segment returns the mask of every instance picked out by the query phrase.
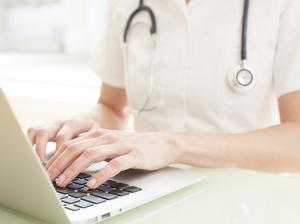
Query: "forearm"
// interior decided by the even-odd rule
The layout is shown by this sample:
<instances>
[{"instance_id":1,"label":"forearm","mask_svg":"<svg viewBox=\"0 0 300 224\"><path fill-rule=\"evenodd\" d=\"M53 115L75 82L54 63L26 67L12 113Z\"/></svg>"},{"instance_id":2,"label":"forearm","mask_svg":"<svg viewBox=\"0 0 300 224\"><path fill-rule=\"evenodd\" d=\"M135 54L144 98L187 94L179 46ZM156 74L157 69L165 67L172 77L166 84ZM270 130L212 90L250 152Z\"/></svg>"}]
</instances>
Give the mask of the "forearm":
<instances>
[{"instance_id":1,"label":"forearm","mask_svg":"<svg viewBox=\"0 0 300 224\"><path fill-rule=\"evenodd\" d=\"M197 166L214 167L236 167L253 169L278 172L285 171L300 171L300 124L295 122L293 123L286 123L281 125L268 128L240 134L198 134L192 133L176 134L172 135L176 143L175 145L176 149L180 151L181 156L178 162L186 163Z\"/></svg>"},{"instance_id":2,"label":"forearm","mask_svg":"<svg viewBox=\"0 0 300 224\"><path fill-rule=\"evenodd\" d=\"M90 110L89 114L92 118L101 128L113 130L124 130L127 126L128 121L128 117L124 114L120 114L116 113L113 109L103 103L99 102Z\"/></svg>"}]
</instances>

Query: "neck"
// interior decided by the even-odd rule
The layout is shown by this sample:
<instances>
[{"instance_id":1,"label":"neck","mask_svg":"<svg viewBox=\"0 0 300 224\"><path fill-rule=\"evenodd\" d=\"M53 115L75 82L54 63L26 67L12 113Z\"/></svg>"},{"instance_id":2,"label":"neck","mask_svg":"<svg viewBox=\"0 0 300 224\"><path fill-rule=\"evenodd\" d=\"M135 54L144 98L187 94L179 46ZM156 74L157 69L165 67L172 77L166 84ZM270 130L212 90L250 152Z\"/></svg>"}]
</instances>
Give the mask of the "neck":
<instances>
[{"instance_id":1,"label":"neck","mask_svg":"<svg viewBox=\"0 0 300 224\"><path fill-rule=\"evenodd\" d=\"M187 5L192 1L190 0L185 0Z\"/></svg>"}]
</instances>

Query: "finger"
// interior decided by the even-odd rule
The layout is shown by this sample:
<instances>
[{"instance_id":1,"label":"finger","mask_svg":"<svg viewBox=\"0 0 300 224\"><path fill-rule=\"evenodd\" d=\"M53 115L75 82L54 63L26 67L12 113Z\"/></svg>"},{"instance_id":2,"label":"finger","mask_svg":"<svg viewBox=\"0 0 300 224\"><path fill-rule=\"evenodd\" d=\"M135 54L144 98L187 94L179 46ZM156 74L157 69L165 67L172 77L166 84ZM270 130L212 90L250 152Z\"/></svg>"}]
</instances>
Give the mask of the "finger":
<instances>
[{"instance_id":1,"label":"finger","mask_svg":"<svg viewBox=\"0 0 300 224\"><path fill-rule=\"evenodd\" d=\"M125 170L135 167L135 162L136 160L133 154L130 153L119 157L117 157L111 160L106 167L94 175L93 176L91 180L87 183L87 185L90 189L94 189L98 187L105 182L116 175Z\"/></svg>"},{"instance_id":2,"label":"finger","mask_svg":"<svg viewBox=\"0 0 300 224\"><path fill-rule=\"evenodd\" d=\"M57 179L56 184L61 187L64 187L76 177L80 173L87 168L96 161L96 160L98 156L97 155L96 148L91 148L87 150L86 150L66 169L62 175Z\"/></svg>"},{"instance_id":3,"label":"finger","mask_svg":"<svg viewBox=\"0 0 300 224\"><path fill-rule=\"evenodd\" d=\"M41 131L36 135L35 144L35 149L42 162L46 161L45 160L45 151L49 140L48 135L46 131Z\"/></svg>"},{"instance_id":4,"label":"finger","mask_svg":"<svg viewBox=\"0 0 300 224\"><path fill-rule=\"evenodd\" d=\"M63 187L76 177L80 172L84 170L90 165L95 162L99 161L103 161L109 158L113 158L119 155L119 153L125 153L121 151L118 146L111 145L107 146L107 145L103 146L98 144L99 139L94 139L92 140L87 140L74 146L78 148L76 151L79 153L72 153L72 146L68 151L68 149L57 158L50 167L48 172L52 181L64 171L64 174L60 176L58 183L57 181L58 186L62 186Z\"/></svg>"},{"instance_id":5,"label":"finger","mask_svg":"<svg viewBox=\"0 0 300 224\"><path fill-rule=\"evenodd\" d=\"M53 162L47 169L48 174L51 180L52 181L56 179L68 166L72 164L72 163L83 151L83 149L77 148L76 150L74 146L67 149L54 161Z\"/></svg>"},{"instance_id":6,"label":"finger","mask_svg":"<svg viewBox=\"0 0 300 224\"><path fill-rule=\"evenodd\" d=\"M42 161L44 160L46 147L48 142L51 141L53 141L56 134L60 128L61 124L61 122L56 122L50 126L46 126L39 128L30 128L28 131L28 138L29 136L31 143L37 146L35 147L38 154Z\"/></svg>"},{"instance_id":7,"label":"finger","mask_svg":"<svg viewBox=\"0 0 300 224\"><path fill-rule=\"evenodd\" d=\"M55 153L50 159L46 165L46 169L49 169L50 166L52 166L53 162L57 160L57 158L61 156L62 153L68 148L74 146L72 145L76 145L80 148L89 148L95 146L107 144L112 143L112 138L89 138L89 136L82 136L84 137L77 138L72 140L67 143L62 145Z\"/></svg>"},{"instance_id":8,"label":"finger","mask_svg":"<svg viewBox=\"0 0 300 224\"><path fill-rule=\"evenodd\" d=\"M101 139L102 136L105 135L105 132L101 130L97 130L97 131L84 132L84 133L78 135L78 137L72 140L71 139L71 143L76 143L84 140L91 139ZM106 144L107 144L108 140L108 138L102 140L106 140L102 142Z\"/></svg>"},{"instance_id":9,"label":"finger","mask_svg":"<svg viewBox=\"0 0 300 224\"><path fill-rule=\"evenodd\" d=\"M50 160L46 165L46 169L47 169L51 180L53 180L59 175L82 153L86 149L94 147L100 144L100 139L95 138L93 139L88 139L77 141L71 141L65 149L60 149Z\"/></svg>"},{"instance_id":10,"label":"finger","mask_svg":"<svg viewBox=\"0 0 300 224\"><path fill-rule=\"evenodd\" d=\"M81 140L82 139L74 139L72 140L67 137L67 135L61 134L59 134L56 138L56 150L54 154L49 160L47 163L46 168L50 168L48 167L52 165L52 164L65 150L73 145L77 142Z\"/></svg>"},{"instance_id":11,"label":"finger","mask_svg":"<svg viewBox=\"0 0 300 224\"><path fill-rule=\"evenodd\" d=\"M69 141L76 137L78 137L81 133L86 132L88 132L93 126L92 127L88 125L81 125L77 123L79 122L73 121L72 120L67 122L66 122L59 132L56 137L57 149L62 146L65 142Z\"/></svg>"},{"instance_id":12,"label":"finger","mask_svg":"<svg viewBox=\"0 0 300 224\"><path fill-rule=\"evenodd\" d=\"M59 177L57 181L57 185L62 187L66 186L69 182L73 180L77 175L88 167L93 163L99 161L103 161L107 159L108 158L114 158L123 154L127 153L127 150L126 150L119 145L115 145L111 144L111 145L92 147L88 149L87 149L74 161L72 165L65 170L63 174Z\"/></svg>"},{"instance_id":13,"label":"finger","mask_svg":"<svg viewBox=\"0 0 300 224\"><path fill-rule=\"evenodd\" d=\"M74 141L80 141L80 139L73 139L76 134L73 129L72 124L72 122L68 122L70 123L65 124L57 134L55 138L56 145L56 149L54 155L50 158L45 167L46 169L50 169L49 168L56 159L70 146L76 142Z\"/></svg>"},{"instance_id":14,"label":"finger","mask_svg":"<svg viewBox=\"0 0 300 224\"><path fill-rule=\"evenodd\" d=\"M56 150L58 150L62 145L68 141L69 141L74 138L72 137L76 134L74 133L73 132L72 127L69 125L64 125L57 134L55 138L56 146Z\"/></svg>"},{"instance_id":15,"label":"finger","mask_svg":"<svg viewBox=\"0 0 300 224\"><path fill-rule=\"evenodd\" d=\"M30 141L33 145L35 144L35 140L36 130L32 128L29 128L27 132L27 136L29 137Z\"/></svg>"},{"instance_id":16,"label":"finger","mask_svg":"<svg viewBox=\"0 0 300 224\"><path fill-rule=\"evenodd\" d=\"M55 151L54 155L52 155L52 156L47 163L46 162L45 168L48 170L59 157L67 150L74 145L71 141L69 142L67 142L63 144L60 148Z\"/></svg>"},{"instance_id":17,"label":"finger","mask_svg":"<svg viewBox=\"0 0 300 224\"><path fill-rule=\"evenodd\" d=\"M101 129L99 128L95 130L91 130L95 127L97 126L94 125L90 131L83 132L78 136L84 138L89 138L100 137L106 134L113 132L112 130Z\"/></svg>"}]
</instances>

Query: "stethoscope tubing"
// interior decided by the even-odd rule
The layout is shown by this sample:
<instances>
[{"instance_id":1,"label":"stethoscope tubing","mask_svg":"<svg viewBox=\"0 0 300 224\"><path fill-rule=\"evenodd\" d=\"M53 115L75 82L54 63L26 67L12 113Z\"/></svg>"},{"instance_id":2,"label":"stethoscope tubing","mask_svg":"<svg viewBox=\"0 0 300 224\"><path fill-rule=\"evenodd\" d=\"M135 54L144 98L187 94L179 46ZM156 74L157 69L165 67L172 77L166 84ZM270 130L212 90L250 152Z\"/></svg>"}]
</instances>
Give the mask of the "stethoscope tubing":
<instances>
[{"instance_id":1,"label":"stethoscope tubing","mask_svg":"<svg viewBox=\"0 0 300 224\"><path fill-rule=\"evenodd\" d=\"M250 1L249 0L245 0L244 2L244 6L242 22L242 35L241 46L242 44L241 51L241 59L242 63L245 63L247 60L248 55L247 48L248 29L248 23L249 13L249 9Z\"/></svg>"},{"instance_id":2,"label":"stethoscope tubing","mask_svg":"<svg viewBox=\"0 0 300 224\"><path fill-rule=\"evenodd\" d=\"M228 82L232 90L238 93L241 93L250 90L254 84L254 74L247 64L248 54L248 49L247 45L248 37L248 22L249 14L250 0L244 0L243 13L242 20L241 43L241 47L240 64L238 70L228 76ZM151 22L150 29L150 34L154 42L153 47L156 48L156 36L158 31L157 28L157 21L156 16L152 9L144 4L144 0L139 0L139 4L138 8L131 13L126 24L123 36L123 40L126 50L126 57L128 57L128 38L130 33L130 29L133 28L132 24L136 16L140 13L144 12L148 13ZM150 80L150 84L148 93L144 103L140 108L134 109L128 109L129 113L139 114L145 112L149 112L157 109L157 106L148 108L148 106L153 95L154 87L154 81L155 77L154 64L156 58L154 49L152 57L150 72L151 77ZM245 84L240 81L239 74L246 71L250 78L248 83ZM127 70L128 73L128 65Z\"/></svg>"}]
</instances>

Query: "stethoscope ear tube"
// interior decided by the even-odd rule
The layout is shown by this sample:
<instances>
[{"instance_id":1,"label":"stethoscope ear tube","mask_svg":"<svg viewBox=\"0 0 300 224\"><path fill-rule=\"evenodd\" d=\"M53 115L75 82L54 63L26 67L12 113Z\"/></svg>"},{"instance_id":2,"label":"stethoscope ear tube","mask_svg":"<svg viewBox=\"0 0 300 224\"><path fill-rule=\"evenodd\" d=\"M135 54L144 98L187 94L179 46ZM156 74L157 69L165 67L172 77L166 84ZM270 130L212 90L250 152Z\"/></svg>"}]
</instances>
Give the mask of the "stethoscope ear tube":
<instances>
[{"instance_id":1,"label":"stethoscope ear tube","mask_svg":"<svg viewBox=\"0 0 300 224\"><path fill-rule=\"evenodd\" d=\"M246 64L248 57L247 47L248 29L248 22L249 12L250 0L244 0L241 37L241 53L240 64L230 71L230 73L227 78L228 84L232 91L236 93L244 93L250 91L254 86L256 82L256 77L254 73L250 67ZM151 21L150 29L150 33L154 41L153 52L150 75L151 75L150 86L144 104L140 108L136 109L127 108L126 111L128 113L139 114L143 112L149 112L158 108L156 106L148 108L153 95L154 87L155 68L154 67L156 53L156 43L157 25L157 21L154 13L152 9L144 4L144 0L139 0L139 5L137 9L130 15L125 27L123 38L124 45L128 47L128 37L130 33L130 29L133 28L132 22L138 14L142 12L146 12L149 16ZM127 53L127 47L126 48L126 55ZM128 67L127 70L128 73Z\"/></svg>"},{"instance_id":2,"label":"stethoscope ear tube","mask_svg":"<svg viewBox=\"0 0 300 224\"><path fill-rule=\"evenodd\" d=\"M151 35L152 47L151 61L150 70L150 82L148 90L147 95L144 102L141 107L136 107L133 102L131 98L130 94L128 94L128 98L129 104L130 106L126 107L124 112L128 114L136 114L134 115L140 114L144 112L150 112L155 110L159 107L157 106L150 106L151 100L153 96L155 81L155 71L156 51L157 47L156 46L157 42L155 33ZM128 47L129 43L125 43L124 45L125 53L125 67L126 75L125 80L126 80L130 77L129 70L130 70L128 61L129 59ZM136 26L143 25L148 26L148 24L140 23L135 23L133 27L132 25L132 31ZM126 85L129 90L130 88L130 83L126 81Z\"/></svg>"},{"instance_id":3,"label":"stethoscope ear tube","mask_svg":"<svg viewBox=\"0 0 300 224\"><path fill-rule=\"evenodd\" d=\"M150 34L152 35L156 35L157 33L157 24L155 15L153 11L150 7L144 5L144 1L142 0L140 0L140 2L139 6L130 16L126 24L124 33L123 38L123 42L126 43L127 43L128 39L129 31L131 27L133 21L136 16L140 13L144 11L148 13L150 18L151 22Z\"/></svg>"},{"instance_id":4,"label":"stethoscope ear tube","mask_svg":"<svg viewBox=\"0 0 300 224\"><path fill-rule=\"evenodd\" d=\"M153 51L151 57L150 79L150 86L144 103L140 108L136 107L139 109L134 109L135 107L126 107L124 112L128 114L139 114L145 112L150 112L157 109L159 107L157 106L148 107L150 103L150 101L153 95L155 78L155 64L154 64L156 60L156 45L157 23L155 15L153 11L150 7L144 5L144 0L140 0L138 8L131 14L126 24L124 33L123 40L125 47L126 54L125 57L128 58L128 37L130 33L130 28L134 28L132 24L135 17L140 13L144 11L144 12L148 13L151 21L150 32L151 37L152 39L153 47ZM126 65L127 67L126 71L128 72L129 70L128 65ZM132 105L133 103L129 98L129 102L130 100ZM137 24L133 25L136 26Z\"/></svg>"}]
</instances>

